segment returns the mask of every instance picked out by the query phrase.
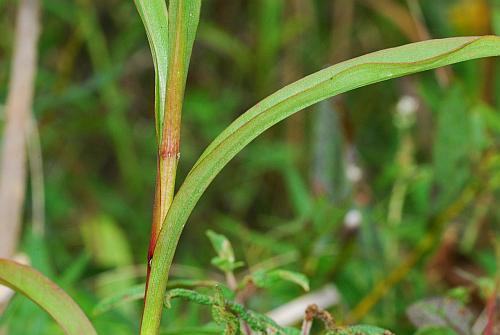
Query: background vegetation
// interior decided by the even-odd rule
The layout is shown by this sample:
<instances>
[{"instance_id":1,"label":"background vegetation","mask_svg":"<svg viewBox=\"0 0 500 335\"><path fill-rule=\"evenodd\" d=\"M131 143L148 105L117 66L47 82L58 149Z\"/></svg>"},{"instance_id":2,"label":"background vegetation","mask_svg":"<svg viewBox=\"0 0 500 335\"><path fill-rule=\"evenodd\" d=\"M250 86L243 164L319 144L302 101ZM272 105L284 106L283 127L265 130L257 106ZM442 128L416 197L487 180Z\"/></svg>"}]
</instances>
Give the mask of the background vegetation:
<instances>
[{"instance_id":1,"label":"background vegetation","mask_svg":"<svg viewBox=\"0 0 500 335\"><path fill-rule=\"evenodd\" d=\"M278 125L250 145L219 176L205 194L190 219L175 258L172 279L226 280L211 263L215 253L205 232L209 229L226 236L232 243L237 259L246 265L234 271L239 280L251 270L278 267L306 274L313 292L332 284L341 296L328 307L338 323L363 322L387 328L399 334L413 333L418 322L411 322L406 309L414 303L430 297L454 297L477 317L496 299L498 256L500 166L500 68L497 59L484 59L363 88L319 104ZM154 74L144 30L132 1L44 0L34 104L43 161L45 220L43 234L34 229L32 201L41 201L34 184L28 188L21 247L33 266L56 281L81 304L101 334L133 334L137 328L142 302L134 302L101 312L95 309L98 302L144 281L156 166L154 119ZM178 180L182 180L208 143L244 110L280 87L320 68L367 52L429 38L500 33L500 2L493 0L398 1L394 0L263 0L241 1L204 0L186 89ZM16 295L0 319L12 334L54 334L57 328L50 318L24 298ZM16 2L0 0L0 101L6 101L13 43ZM264 289L252 289L245 301L252 309L264 313L304 294L300 286L280 281ZM210 311L198 305L175 301L166 321L170 333L187 334L186 328L208 323ZM37 153L30 150L30 160L36 160Z\"/></svg>"}]
</instances>

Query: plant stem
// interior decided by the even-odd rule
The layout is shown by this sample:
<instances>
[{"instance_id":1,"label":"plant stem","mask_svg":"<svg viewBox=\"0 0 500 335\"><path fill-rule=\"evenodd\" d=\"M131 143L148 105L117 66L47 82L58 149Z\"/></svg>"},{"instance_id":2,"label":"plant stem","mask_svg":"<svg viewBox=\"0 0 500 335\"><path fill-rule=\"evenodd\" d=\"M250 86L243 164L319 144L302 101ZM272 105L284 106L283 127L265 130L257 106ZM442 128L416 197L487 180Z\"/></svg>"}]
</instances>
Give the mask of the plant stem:
<instances>
[{"instance_id":1,"label":"plant stem","mask_svg":"<svg viewBox=\"0 0 500 335\"><path fill-rule=\"evenodd\" d=\"M175 181L177 165L180 155L180 134L181 116L185 83L185 78L180 71L175 70L183 68L183 56L179 49L178 37L182 30L177 28L174 44L169 63L169 68L167 80L167 88L165 109L161 140L158 150L156 184L152 223L152 230L148 255L148 265L147 284L149 281L149 276L151 268L151 260L153 256L156 242L164 220L172 202L175 188ZM146 285L146 297L148 287Z\"/></svg>"},{"instance_id":2,"label":"plant stem","mask_svg":"<svg viewBox=\"0 0 500 335\"><path fill-rule=\"evenodd\" d=\"M21 229L23 208L25 198L26 178L26 131L26 127L32 107L37 66L37 47L39 32L39 2L35 0L24 0L19 2L19 7L17 17L15 42L9 87L5 111L5 124L3 134L3 139L0 150L0 214L1 220L0 224L2 233L0 235L0 257L9 258L15 253Z\"/></svg>"},{"instance_id":3,"label":"plant stem","mask_svg":"<svg viewBox=\"0 0 500 335\"><path fill-rule=\"evenodd\" d=\"M158 153L157 174L151 238L148 256L148 268L143 317L141 327L141 334L157 334L159 329L163 307L163 298L168 278L151 275L151 269L165 263L169 270L177 245L183 227L175 227L171 225L162 227L173 200L177 165L180 155L180 137L181 117L188 67L199 18L201 4L201 0L170 0L168 11L168 26L169 30L168 43L168 64L165 108ZM164 229L169 237L162 242L168 244L163 247L169 250L165 255L166 259L153 258L159 234ZM150 286L156 287L153 293L148 290Z\"/></svg>"},{"instance_id":4,"label":"plant stem","mask_svg":"<svg viewBox=\"0 0 500 335\"><path fill-rule=\"evenodd\" d=\"M159 327L163 302L163 293L159 296L149 295L148 292L153 255L157 240L164 220L172 202L174 191L177 165L180 153L179 149L180 135L180 116L182 108L182 99L184 88L182 87L181 93L177 90L167 89L167 101L164 127L163 130L163 139L158 152L158 159L156 185L153 213L152 231L148 253L148 266L145 299L145 308L142 323L141 334L156 334ZM160 298L159 303L155 304L160 313L154 317L149 316L147 300L152 298ZM176 105L169 102L177 98L180 102ZM172 251L172 259L175 249L175 247ZM179 233L175 242L177 244ZM168 236L175 237L172 233ZM172 261L170 258L169 268ZM152 321L152 326L148 325Z\"/></svg>"},{"instance_id":5,"label":"plant stem","mask_svg":"<svg viewBox=\"0 0 500 335\"><path fill-rule=\"evenodd\" d=\"M184 1L171 2L169 15L173 15L169 21L169 53L165 110L158 152L157 174L151 238L148 257L148 264L153 255L158 235L161 229L164 220L172 202L175 188L176 169L180 155L180 139L181 117L187 72L192 45L186 38L189 34L189 26L183 21L186 10ZM150 263L148 265L148 279L149 277ZM192 8L188 6L188 11Z\"/></svg>"},{"instance_id":6,"label":"plant stem","mask_svg":"<svg viewBox=\"0 0 500 335\"><path fill-rule=\"evenodd\" d=\"M162 228L162 224L170 207L174 195L176 171L180 153L179 147L180 137L180 124L183 92L180 96L180 103L174 107L176 109L169 109L173 106L169 102L166 106L166 110L165 121L163 131L163 139L158 152L157 167L157 172L152 221L152 229L148 254L148 261L146 287L146 298L148 289L149 279L151 271L151 262L159 233ZM167 101L171 101L174 97L174 90L167 89ZM175 118L170 114L178 114Z\"/></svg>"},{"instance_id":7,"label":"plant stem","mask_svg":"<svg viewBox=\"0 0 500 335\"><path fill-rule=\"evenodd\" d=\"M146 288L146 292L143 316L141 326L141 335L157 335L160 326L161 314L163 308L164 298L164 294L167 287L168 277L168 270L165 277L162 271L153 271L148 279L147 284L151 289ZM169 225L167 220L167 226L163 229L167 229L168 233L164 239L159 239L157 247L164 251L154 257L150 263L151 268L157 268L160 264L165 268L170 269L177 245L182 232L183 226L175 225Z\"/></svg>"}]
</instances>

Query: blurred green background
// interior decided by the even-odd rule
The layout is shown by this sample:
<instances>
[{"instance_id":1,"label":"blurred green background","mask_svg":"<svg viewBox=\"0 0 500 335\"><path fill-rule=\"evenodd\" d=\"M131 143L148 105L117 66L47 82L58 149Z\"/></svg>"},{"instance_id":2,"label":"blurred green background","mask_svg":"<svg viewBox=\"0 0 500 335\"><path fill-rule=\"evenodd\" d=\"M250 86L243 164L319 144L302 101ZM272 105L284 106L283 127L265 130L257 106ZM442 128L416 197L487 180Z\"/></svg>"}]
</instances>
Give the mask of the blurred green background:
<instances>
[{"instance_id":1,"label":"blurred green background","mask_svg":"<svg viewBox=\"0 0 500 335\"><path fill-rule=\"evenodd\" d=\"M343 297L330 311L339 322L360 321L385 327L401 335L415 331L404 312L409 305L426 297L448 295L451 288L466 287L470 292L468 307L479 314L495 286L498 258L494 252L498 242L500 167L500 67L497 59L486 59L369 86L309 108L268 131L240 154L214 181L189 219L176 255L173 278L204 278L223 280L209 261L215 255L205 234L208 228L227 236L247 268L259 268L264 261L308 275L312 290L334 283ZM38 123L43 161L45 208L45 236L33 235L31 200L35 193L28 186L21 246L33 265L60 284L85 308L101 334L134 334L138 328L141 302L129 304L96 316L91 311L100 299L144 280L144 267L149 239L156 161L154 123L154 73L144 29L132 1L43 0L35 97L33 111ZM203 149L238 115L280 87L328 65L369 52L429 38L500 33L500 3L496 0L442 0L438 1L398 0L204 0L185 96L178 186ZM57 334L57 329L47 315L17 295L1 318L13 334ZM7 98L17 1L0 0L0 103ZM256 293L248 300L248 306L263 313L303 294L298 286L284 284ZM201 307L179 303L167 317L170 331L206 323L209 313Z\"/></svg>"}]
</instances>

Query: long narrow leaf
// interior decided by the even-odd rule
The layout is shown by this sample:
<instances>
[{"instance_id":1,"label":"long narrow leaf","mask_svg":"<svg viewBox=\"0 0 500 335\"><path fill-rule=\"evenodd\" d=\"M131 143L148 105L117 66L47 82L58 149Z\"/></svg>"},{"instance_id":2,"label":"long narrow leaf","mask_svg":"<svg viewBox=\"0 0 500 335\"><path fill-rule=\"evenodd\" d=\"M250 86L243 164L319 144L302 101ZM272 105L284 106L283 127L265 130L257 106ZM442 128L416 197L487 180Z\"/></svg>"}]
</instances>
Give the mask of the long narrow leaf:
<instances>
[{"instance_id":1,"label":"long narrow leaf","mask_svg":"<svg viewBox=\"0 0 500 335\"><path fill-rule=\"evenodd\" d=\"M234 156L250 142L267 129L289 116L317 102L344 92L374 83L463 61L477 58L500 55L500 36L487 36L485 37L460 37L414 43L365 55L327 68L302 79L278 91L253 107L237 119L218 136L207 148L191 170L176 196L172 205L172 213L168 215L167 222L176 217L177 222L184 221L180 218L186 218L202 193L217 174Z\"/></svg>"},{"instance_id":2,"label":"long narrow leaf","mask_svg":"<svg viewBox=\"0 0 500 335\"><path fill-rule=\"evenodd\" d=\"M500 37L494 36L484 37L462 37L420 42L373 53L340 63L306 77L282 89L260 102L232 123L205 151L190 172L176 195L165 220L157 244L152 262L152 270L150 280L150 288L148 293L150 306L158 305L166 287L170 265L182 230L192 210L204 191L215 177L230 160L249 143L264 131L285 118L317 102L341 93L377 82L472 59L500 55ZM150 307L146 306L147 313ZM162 313L157 311L151 313Z\"/></svg>"},{"instance_id":3,"label":"long narrow leaf","mask_svg":"<svg viewBox=\"0 0 500 335\"><path fill-rule=\"evenodd\" d=\"M201 0L169 0L168 37L168 63L166 103L163 118L162 134L160 139L162 154L168 156L172 154L176 155L178 152L180 133L180 124L183 98L190 59L198 25L201 5Z\"/></svg>"},{"instance_id":4,"label":"long narrow leaf","mask_svg":"<svg viewBox=\"0 0 500 335\"><path fill-rule=\"evenodd\" d=\"M152 56L155 69L155 118L156 124L157 144L161 143L161 138L166 97L168 62L168 14L165 0L134 0L135 4L143 22L147 35L150 46Z\"/></svg>"},{"instance_id":5,"label":"long narrow leaf","mask_svg":"<svg viewBox=\"0 0 500 335\"><path fill-rule=\"evenodd\" d=\"M200 157L191 172L217 147L238 131L243 131L243 128L252 128L252 132L256 134L252 139L265 130L283 119L308 106L325 99L347 91L374 83L463 61L483 57L500 55L500 36L486 36L484 37L463 37L440 39L419 42L383 50L352 59L332 66L317 72L283 88L260 102L242 115L221 133L209 146ZM284 104L293 107L283 112L277 111ZM269 122L255 122L273 114ZM249 126L258 123L259 127Z\"/></svg>"},{"instance_id":6,"label":"long narrow leaf","mask_svg":"<svg viewBox=\"0 0 500 335\"><path fill-rule=\"evenodd\" d=\"M6 259L0 259L0 284L7 286L18 292L22 293L49 313L67 334L72 334L79 335L84 334L88 335L97 334L92 325L80 308L61 288L37 271L31 268Z\"/></svg>"}]
</instances>

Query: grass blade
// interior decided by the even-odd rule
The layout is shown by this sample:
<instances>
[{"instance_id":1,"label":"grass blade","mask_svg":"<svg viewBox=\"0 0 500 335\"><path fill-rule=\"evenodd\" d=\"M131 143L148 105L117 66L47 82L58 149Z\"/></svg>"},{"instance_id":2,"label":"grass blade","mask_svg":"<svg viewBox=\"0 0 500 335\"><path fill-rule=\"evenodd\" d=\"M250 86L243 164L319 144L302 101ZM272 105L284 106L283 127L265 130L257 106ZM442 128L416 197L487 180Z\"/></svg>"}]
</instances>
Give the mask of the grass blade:
<instances>
[{"instance_id":1,"label":"grass blade","mask_svg":"<svg viewBox=\"0 0 500 335\"><path fill-rule=\"evenodd\" d=\"M190 175L204 159L236 132L240 132L247 128L255 128L249 125L260 124L258 133L254 138L264 131L285 118L315 103L330 97L370 84L459 62L477 58L500 55L500 36L486 36L484 37L461 37L432 40L408 44L400 47L387 49L369 54L346 61L317 72L283 88L260 102L242 115L221 133L209 146L200 157L192 169ZM261 122L260 119L273 115L268 122ZM280 111L288 108L292 108L287 111Z\"/></svg>"},{"instance_id":2,"label":"grass blade","mask_svg":"<svg viewBox=\"0 0 500 335\"><path fill-rule=\"evenodd\" d=\"M249 143L268 128L291 115L317 102L341 93L374 83L451 64L472 59L500 55L500 37L494 36L484 37L460 37L414 43L373 53L340 63L310 75L276 92L253 107L236 120L211 143L189 173L174 199L160 233L152 262L152 270L149 285L150 306L146 305L146 311L159 319L161 312L157 305L161 305L161 298L165 292L169 270L180 235L191 212L204 191L215 177L230 160Z\"/></svg>"},{"instance_id":3,"label":"grass blade","mask_svg":"<svg viewBox=\"0 0 500 335\"><path fill-rule=\"evenodd\" d=\"M88 335L97 334L91 323L79 307L61 288L37 271L31 268L6 259L0 259L0 284L7 286L18 292L22 293L49 313L67 334L73 334L77 335L84 334Z\"/></svg>"},{"instance_id":4,"label":"grass blade","mask_svg":"<svg viewBox=\"0 0 500 335\"><path fill-rule=\"evenodd\" d=\"M150 46L152 56L155 69L155 118L156 124L157 144L161 143L161 132L163 124L163 112L165 108L168 64L168 14L165 0L134 0L135 4L143 22L147 35Z\"/></svg>"}]
</instances>

